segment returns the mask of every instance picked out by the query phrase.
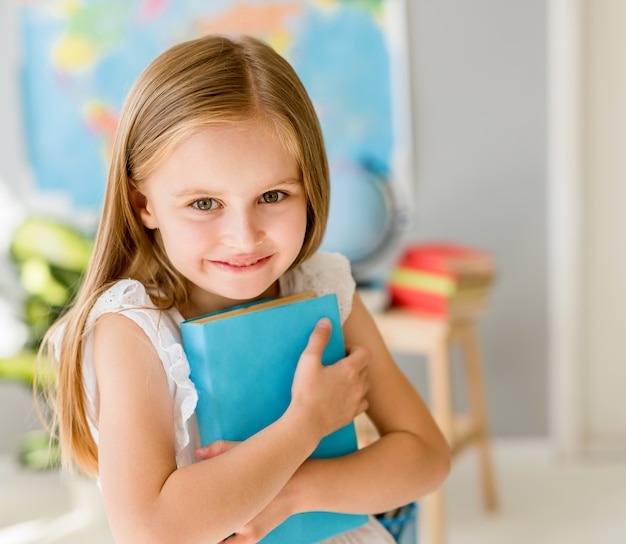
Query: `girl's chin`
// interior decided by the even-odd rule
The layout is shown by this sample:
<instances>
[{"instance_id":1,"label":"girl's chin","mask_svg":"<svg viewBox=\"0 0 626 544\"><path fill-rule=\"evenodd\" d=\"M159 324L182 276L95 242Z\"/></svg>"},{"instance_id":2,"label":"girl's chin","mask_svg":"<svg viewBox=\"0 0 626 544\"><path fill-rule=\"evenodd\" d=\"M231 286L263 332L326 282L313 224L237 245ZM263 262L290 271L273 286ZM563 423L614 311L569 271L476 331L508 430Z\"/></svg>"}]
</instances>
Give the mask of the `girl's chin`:
<instances>
[{"instance_id":1,"label":"girl's chin","mask_svg":"<svg viewBox=\"0 0 626 544\"><path fill-rule=\"evenodd\" d=\"M243 285L235 286L231 289L226 286L218 291L213 290L209 291L197 286L196 292L191 298L196 300L193 305L202 311L202 315L251 301L274 297L278 296L278 284L275 280L269 286L265 283L258 285Z\"/></svg>"}]
</instances>

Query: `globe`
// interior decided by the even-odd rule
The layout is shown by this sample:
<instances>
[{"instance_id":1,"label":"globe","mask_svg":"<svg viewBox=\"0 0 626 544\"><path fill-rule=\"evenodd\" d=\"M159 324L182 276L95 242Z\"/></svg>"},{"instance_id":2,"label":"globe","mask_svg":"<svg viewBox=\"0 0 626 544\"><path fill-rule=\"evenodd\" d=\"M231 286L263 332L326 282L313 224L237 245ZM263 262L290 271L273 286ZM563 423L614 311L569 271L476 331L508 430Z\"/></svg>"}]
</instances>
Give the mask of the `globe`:
<instances>
[{"instance_id":1,"label":"globe","mask_svg":"<svg viewBox=\"0 0 626 544\"><path fill-rule=\"evenodd\" d=\"M331 200L327 230L321 247L323 251L343 253L350 261L357 281L367 282L375 268L394 245L397 224L392 192L388 181L379 174L357 164L344 164L331 170Z\"/></svg>"}]
</instances>

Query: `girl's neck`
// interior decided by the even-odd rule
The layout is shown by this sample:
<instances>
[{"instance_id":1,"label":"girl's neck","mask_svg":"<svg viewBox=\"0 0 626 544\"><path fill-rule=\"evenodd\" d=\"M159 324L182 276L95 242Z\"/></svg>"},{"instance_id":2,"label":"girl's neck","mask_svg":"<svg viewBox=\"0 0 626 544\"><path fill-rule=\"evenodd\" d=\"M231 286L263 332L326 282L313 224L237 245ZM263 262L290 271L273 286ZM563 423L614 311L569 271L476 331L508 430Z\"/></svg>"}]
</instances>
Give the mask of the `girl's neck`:
<instances>
[{"instance_id":1,"label":"girl's neck","mask_svg":"<svg viewBox=\"0 0 626 544\"><path fill-rule=\"evenodd\" d=\"M187 304L179 310L182 316L186 319L191 319L226 309L235 306L259 300L278 297L280 294L279 282L276 281L265 291L258 296L251 299L231 299L218 296L218 295L201 290L192 288L190 298Z\"/></svg>"}]
</instances>

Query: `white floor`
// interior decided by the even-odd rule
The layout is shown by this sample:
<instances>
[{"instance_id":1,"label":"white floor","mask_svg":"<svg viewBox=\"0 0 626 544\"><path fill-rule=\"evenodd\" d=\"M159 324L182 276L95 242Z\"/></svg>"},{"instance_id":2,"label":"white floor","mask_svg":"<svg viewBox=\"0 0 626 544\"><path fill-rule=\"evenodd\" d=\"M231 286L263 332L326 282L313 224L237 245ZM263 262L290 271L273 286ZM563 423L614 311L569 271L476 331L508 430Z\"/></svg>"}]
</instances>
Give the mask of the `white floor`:
<instances>
[{"instance_id":1,"label":"white floor","mask_svg":"<svg viewBox=\"0 0 626 544\"><path fill-rule=\"evenodd\" d=\"M446 492L448 521L448 544L626 544L626 458L604 462L592 461L564 464L553 458L546 443L523 441L498 441L494 447L497 482L500 495L500 508L496 514L490 515L483 511L477 470L477 460L471 451L465 452L457 459L445 488Z\"/></svg>"},{"instance_id":2,"label":"white floor","mask_svg":"<svg viewBox=\"0 0 626 544\"><path fill-rule=\"evenodd\" d=\"M545 442L515 440L497 442L494 447L501 507L496 515L483 513L475 459L471 451L456 459L452 473L445 486L448 522L447 544L626 544L626 460L585 463L559 466L551 457ZM74 481L68 482L55 473L34 474L17 470L13 461L0 458L0 544L111 544L112 540L107 528L98 493L93 485Z\"/></svg>"}]
</instances>

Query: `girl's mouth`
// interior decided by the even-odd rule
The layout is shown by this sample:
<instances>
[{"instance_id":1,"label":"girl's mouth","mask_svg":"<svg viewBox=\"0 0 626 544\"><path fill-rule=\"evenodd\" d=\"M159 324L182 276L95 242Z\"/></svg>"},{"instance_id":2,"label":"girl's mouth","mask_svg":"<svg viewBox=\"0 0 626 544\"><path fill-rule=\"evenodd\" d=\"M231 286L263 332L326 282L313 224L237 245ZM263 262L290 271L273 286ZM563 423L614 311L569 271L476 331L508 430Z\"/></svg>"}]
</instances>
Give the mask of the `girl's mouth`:
<instances>
[{"instance_id":1,"label":"girl's mouth","mask_svg":"<svg viewBox=\"0 0 626 544\"><path fill-rule=\"evenodd\" d=\"M226 260L212 260L211 263L221 269L236 272L246 272L255 270L262 267L271 259L272 255L268 255L266 256L252 256L228 259Z\"/></svg>"}]
</instances>

